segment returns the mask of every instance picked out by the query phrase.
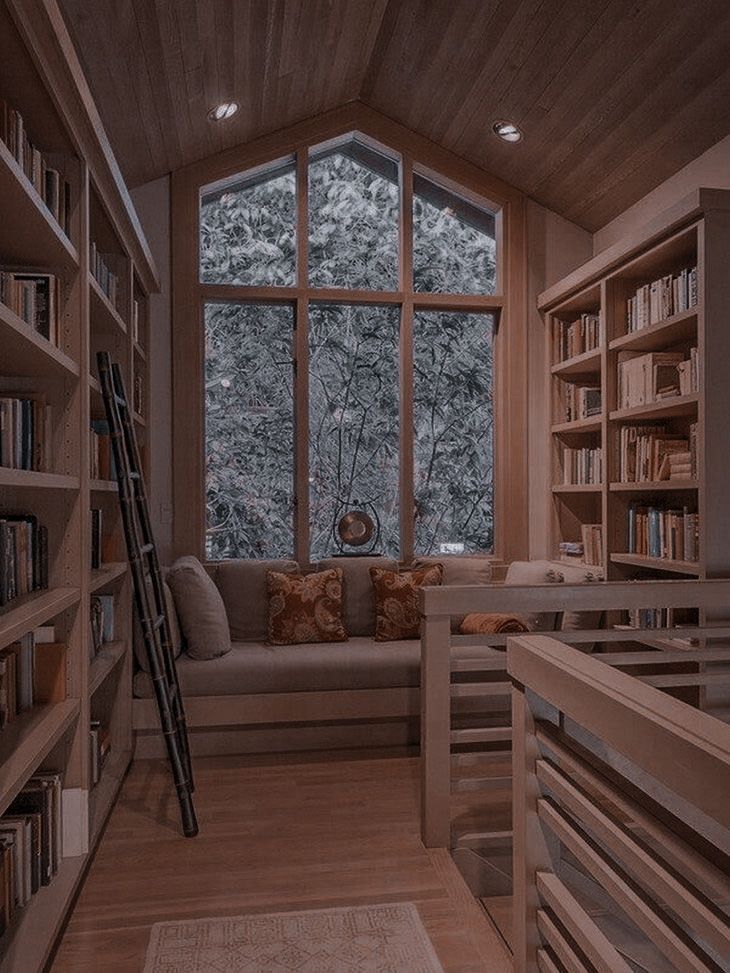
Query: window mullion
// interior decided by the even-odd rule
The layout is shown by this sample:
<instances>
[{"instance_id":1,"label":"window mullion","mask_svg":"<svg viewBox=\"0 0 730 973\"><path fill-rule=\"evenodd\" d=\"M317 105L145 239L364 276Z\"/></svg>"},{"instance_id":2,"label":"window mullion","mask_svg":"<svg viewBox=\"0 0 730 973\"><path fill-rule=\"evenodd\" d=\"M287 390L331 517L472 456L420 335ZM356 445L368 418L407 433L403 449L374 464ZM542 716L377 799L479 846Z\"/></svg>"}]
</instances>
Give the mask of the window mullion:
<instances>
[{"instance_id":1,"label":"window mullion","mask_svg":"<svg viewBox=\"0 0 730 973\"><path fill-rule=\"evenodd\" d=\"M414 432L413 409L413 306L412 301L408 300L403 303L401 310L400 346L400 461L399 468L401 559L409 564L414 553Z\"/></svg>"},{"instance_id":2,"label":"window mullion","mask_svg":"<svg viewBox=\"0 0 730 973\"><path fill-rule=\"evenodd\" d=\"M296 231L297 253L297 285L299 293L296 303L296 326L294 348L295 372L294 376L296 445L295 452L295 506L294 545L295 557L300 564L308 564L310 559L309 516L309 350L308 343L309 321L309 307L306 292L308 277L308 150L304 147L297 150L296 161L297 220Z\"/></svg>"},{"instance_id":3,"label":"window mullion","mask_svg":"<svg viewBox=\"0 0 730 973\"><path fill-rule=\"evenodd\" d=\"M400 359L400 514L401 558L410 563L414 553L414 475L413 374L413 304L410 296L405 297L401 310ZM413 163L411 158L404 155L401 160L400 177L399 277L400 290L407 296L413 293Z\"/></svg>"}]
</instances>

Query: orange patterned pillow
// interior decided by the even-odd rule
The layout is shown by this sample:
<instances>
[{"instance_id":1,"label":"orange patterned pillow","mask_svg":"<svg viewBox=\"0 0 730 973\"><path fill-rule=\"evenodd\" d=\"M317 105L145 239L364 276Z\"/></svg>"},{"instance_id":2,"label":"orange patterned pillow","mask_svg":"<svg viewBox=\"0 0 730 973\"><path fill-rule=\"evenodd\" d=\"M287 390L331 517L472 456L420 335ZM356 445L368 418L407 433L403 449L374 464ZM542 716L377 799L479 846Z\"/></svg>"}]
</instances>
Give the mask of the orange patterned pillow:
<instances>
[{"instance_id":1,"label":"orange patterned pillow","mask_svg":"<svg viewBox=\"0 0 730 973\"><path fill-rule=\"evenodd\" d=\"M443 566L440 562L423 568L400 573L375 567L369 568L374 589L376 610L376 622L375 641L390 641L420 638L420 616L418 605L417 589L422 586L433 586L442 584Z\"/></svg>"},{"instance_id":2,"label":"orange patterned pillow","mask_svg":"<svg viewBox=\"0 0 730 973\"><path fill-rule=\"evenodd\" d=\"M272 571L267 572L267 580L269 600L268 642L275 645L346 641L348 637L343 624L342 611L343 605L342 570L338 568L307 575L286 574Z\"/></svg>"}]
</instances>

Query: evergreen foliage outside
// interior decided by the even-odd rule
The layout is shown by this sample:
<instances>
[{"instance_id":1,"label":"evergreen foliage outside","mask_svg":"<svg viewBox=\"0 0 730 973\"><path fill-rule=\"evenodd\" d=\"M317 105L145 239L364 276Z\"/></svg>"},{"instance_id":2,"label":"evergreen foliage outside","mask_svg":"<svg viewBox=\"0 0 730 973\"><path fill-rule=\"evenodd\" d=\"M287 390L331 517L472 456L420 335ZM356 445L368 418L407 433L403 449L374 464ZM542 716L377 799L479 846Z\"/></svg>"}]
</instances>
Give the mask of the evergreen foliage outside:
<instances>
[{"instance_id":1,"label":"evergreen foliage outside","mask_svg":"<svg viewBox=\"0 0 730 973\"><path fill-rule=\"evenodd\" d=\"M207 554L211 558L292 556L294 548L294 438L293 309L289 304L207 304L206 309L206 496L208 513ZM399 308L387 307L310 304L309 449L311 558L333 553L333 522L340 510L370 503L381 520L381 552L400 554L399 501ZM415 316L413 368L414 386L414 517L417 554L443 553L450 550L489 551L493 545L493 403L492 316L457 312L418 311ZM398 185L385 164L376 171L356 156L337 151L313 159L310 166L309 285L391 291L398 288ZM292 166L205 198L201 204L201 281L263 286L290 285L296 281L296 180ZM496 279L495 241L484 225L462 219L464 210L423 193L414 195L414 287L421 292L493 293Z\"/></svg>"}]
</instances>

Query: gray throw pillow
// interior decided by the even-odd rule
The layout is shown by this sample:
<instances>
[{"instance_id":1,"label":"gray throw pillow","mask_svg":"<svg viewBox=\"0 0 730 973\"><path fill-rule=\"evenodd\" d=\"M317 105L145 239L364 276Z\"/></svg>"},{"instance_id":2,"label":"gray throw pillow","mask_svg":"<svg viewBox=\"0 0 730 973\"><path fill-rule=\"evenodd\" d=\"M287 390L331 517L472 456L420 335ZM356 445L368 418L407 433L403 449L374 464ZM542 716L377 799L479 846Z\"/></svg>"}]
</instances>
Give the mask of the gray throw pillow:
<instances>
[{"instance_id":1,"label":"gray throw pillow","mask_svg":"<svg viewBox=\"0 0 730 973\"><path fill-rule=\"evenodd\" d=\"M231 636L223 600L217 588L197 558L189 555L178 559L169 570L167 580L173 595L187 654L195 660L209 660L226 654L231 648Z\"/></svg>"},{"instance_id":2,"label":"gray throw pillow","mask_svg":"<svg viewBox=\"0 0 730 973\"><path fill-rule=\"evenodd\" d=\"M182 638L173 596L167 581L163 581L163 587L168 620L169 624L173 658L177 658L182 653ZM141 669L146 672L150 672L150 668L140 623L135 609L134 616L134 631L133 642L135 658Z\"/></svg>"}]
</instances>

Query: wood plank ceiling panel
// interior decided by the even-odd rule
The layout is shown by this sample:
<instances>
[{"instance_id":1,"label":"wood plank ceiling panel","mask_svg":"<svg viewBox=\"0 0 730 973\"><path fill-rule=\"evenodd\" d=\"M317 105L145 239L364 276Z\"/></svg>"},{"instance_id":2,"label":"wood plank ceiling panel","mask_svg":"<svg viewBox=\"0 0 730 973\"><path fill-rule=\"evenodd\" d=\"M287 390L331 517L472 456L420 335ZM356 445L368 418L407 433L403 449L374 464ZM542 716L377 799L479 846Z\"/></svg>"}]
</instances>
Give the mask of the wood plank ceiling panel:
<instances>
[{"instance_id":1,"label":"wood plank ceiling panel","mask_svg":"<svg viewBox=\"0 0 730 973\"><path fill-rule=\"evenodd\" d=\"M600 227L730 131L730 4L725 0L116 0L112 3L60 0L115 150L130 185L136 185L211 154L357 99L496 175L591 231ZM499 141L490 129L497 118L508 118L523 127L524 141L516 146ZM206 116L211 105L234 98L242 105L238 114L223 126L210 123Z\"/></svg>"},{"instance_id":2,"label":"wood plank ceiling panel","mask_svg":"<svg viewBox=\"0 0 730 973\"><path fill-rule=\"evenodd\" d=\"M61 0L60 4L127 181L134 186L213 153L357 99L388 0L136 0L90 3L86 0ZM215 125L206 118L209 108L223 100L238 100L242 109L228 123Z\"/></svg>"}]
</instances>

